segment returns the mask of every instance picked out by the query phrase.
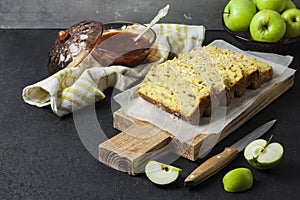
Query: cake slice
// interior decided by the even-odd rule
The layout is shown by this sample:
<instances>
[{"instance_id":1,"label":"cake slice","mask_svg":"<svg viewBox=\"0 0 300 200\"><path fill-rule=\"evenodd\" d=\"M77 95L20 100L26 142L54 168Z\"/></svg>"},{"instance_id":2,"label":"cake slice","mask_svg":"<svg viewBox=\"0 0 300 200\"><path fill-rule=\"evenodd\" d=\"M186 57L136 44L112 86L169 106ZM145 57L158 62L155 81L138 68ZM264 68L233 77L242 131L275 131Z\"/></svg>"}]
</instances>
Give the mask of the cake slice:
<instances>
[{"instance_id":1,"label":"cake slice","mask_svg":"<svg viewBox=\"0 0 300 200\"><path fill-rule=\"evenodd\" d=\"M259 78L259 71L257 63L253 61L253 59L246 56L227 49L224 49L218 48L214 46L206 46L208 47L204 47L204 49L211 49L209 50L217 53L210 55L213 57L218 57L219 54L223 55L222 57L226 58L226 62L231 63L235 66L239 67L241 69L243 77L243 80L240 82L241 86L236 89L235 92L235 96L240 97L245 93L246 89L247 88L251 85L257 82Z\"/></svg>"},{"instance_id":2,"label":"cake slice","mask_svg":"<svg viewBox=\"0 0 300 200\"><path fill-rule=\"evenodd\" d=\"M253 61L254 62L257 64L259 73L258 78L259 79L255 82L252 82L250 86L249 87L253 89L256 89L260 87L261 85L262 84L272 79L273 73L273 71L272 66L271 66L267 63L263 61L259 60L255 58L251 58Z\"/></svg>"},{"instance_id":3,"label":"cake slice","mask_svg":"<svg viewBox=\"0 0 300 200\"><path fill-rule=\"evenodd\" d=\"M176 116L182 118L192 124L196 124L199 123L200 118L211 104L210 94L210 90L201 77L198 71L191 66L190 67L179 65L177 58L167 61L161 64L152 66L152 67L142 82L138 91L139 95L146 100L162 108Z\"/></svg>"},{"instance_id":4,"label":"cake slice","mask_svg":"<svg viewBox=\"0 0 300 200\"><path fill-rule=\"evenodd\" d=\"M246 87L249 88L255 89L259 88L261 84L268 81L272 79L273 71L271 66L267 63L261 60L243 55L232 51L231 50L218 48L220 52L221 53L226 55L232 62L237 64L241 69L245 80ZM235 96L242 96L244 92L245 91L241 91ZM203 47L206 48L208 47ZM215 48L217 47L212 47Z\"/></svg>"},{"instance_id":5,"label":"cake slice","mask_svg":"<svg viewBox=\"0 0 300 200\"><path fill-rule=\"evenodd\" d=\"M235 94L239 94L236 92L242 90L246 90L246 86L243 83L243 76L242 71L239 66L227 57L227 55L221 53L221 51L219 48L212 46L208 46L201 48L202 47L197 47L193 49L187 53L180 54L178 59L183 62L192 63L195 65L202 65L204 59L207 65L215 69L216 75L220 77L226 87L227 103L228 105L234 98Z\"/></svg>"}]
</instances>

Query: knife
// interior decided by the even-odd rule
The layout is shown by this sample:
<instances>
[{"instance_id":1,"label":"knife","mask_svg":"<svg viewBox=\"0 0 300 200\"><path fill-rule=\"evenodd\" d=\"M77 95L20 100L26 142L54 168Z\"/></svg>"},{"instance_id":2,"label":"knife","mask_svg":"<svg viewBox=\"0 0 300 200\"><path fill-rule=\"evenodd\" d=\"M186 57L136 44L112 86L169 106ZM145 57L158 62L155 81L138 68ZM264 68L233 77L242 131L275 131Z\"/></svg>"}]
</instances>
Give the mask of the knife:
<instances>
[{"instance_id":1,"label":"knife","mask_svg":"<svg viewBox=\"0 0 300 200\"><path fill-rule=\"evenodd\" d=\"M184 184L186 186L191 187L195 186L200 183L207 179L219 171L232 161L238 154L240 152L252 141L258 138L268 131L274 124L276 121L275 119L264 124L257 128L241 139L235 143L230 147L226 147L223 152L220 153L210 158L198 167L185 179Z\"/></svg>"}]
</instances>

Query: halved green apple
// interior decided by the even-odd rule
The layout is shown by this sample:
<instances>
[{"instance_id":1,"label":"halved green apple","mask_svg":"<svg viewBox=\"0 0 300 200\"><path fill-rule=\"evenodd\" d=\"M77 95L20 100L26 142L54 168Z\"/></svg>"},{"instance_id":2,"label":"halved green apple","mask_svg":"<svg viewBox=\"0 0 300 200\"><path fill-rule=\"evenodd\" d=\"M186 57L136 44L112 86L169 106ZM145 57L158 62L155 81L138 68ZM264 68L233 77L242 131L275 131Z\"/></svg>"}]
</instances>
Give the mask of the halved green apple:
<instances>
[{"instance_id":1,"label":"halved green apple","mask_svg":"<svg viewBox=\"0 0 300 200\"><path fill-rule=\"evenodd\" d=\"M250 165L254 167L255 168L263 170L269 169L275 166L279 163L282 158L284 153L284 149L282 145L280 143L276 142L270 143L263 139L257 139L247 145L244 151L244 156Z\"/></svg>"},{"instance_id":2,"label":"halved green apple","mask_svg":"<svg viewBox=\"0 0 300 200\"><path fill-rule=\"evenodd\" d=\"M155 161L150 160L145 167L145 171L146 175L149 179L151 181L156 184L163 185L169 184L175 181L178 177L182 170L182 169L166 164Z\"/></svg>"},{"instance_id":3,"label":"halved green apple","mask_svg":"<svg viewBox=\"0 0 300 200\"><path fill-rule=\"evenodd\" d=\"M230 171L224 176L222 180L224 188L227 192L242 192L248 190L252 187L253 183L253 176L251 170L247 168L237 168Z\"/></svg>"}]
</instances>

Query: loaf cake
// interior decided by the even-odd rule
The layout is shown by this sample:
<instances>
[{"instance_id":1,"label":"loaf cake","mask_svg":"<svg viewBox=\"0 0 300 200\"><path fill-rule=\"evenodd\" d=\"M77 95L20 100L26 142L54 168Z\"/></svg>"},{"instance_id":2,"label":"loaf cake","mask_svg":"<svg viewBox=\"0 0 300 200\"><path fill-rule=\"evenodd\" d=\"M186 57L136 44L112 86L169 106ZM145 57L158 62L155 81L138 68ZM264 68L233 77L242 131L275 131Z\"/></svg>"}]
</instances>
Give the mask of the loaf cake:
<instances>
[{"instance_id":1,"label":"loaf cake","mask_svg":"<svg viewBox=\"0 0 300 200\"><path fill-rule=\"evenodd\" d=\"M152 67L143 81L140 88L139 87L138 93L141 97L154 104L158 106L162 106L162 108L178 117L182 117L189 122L196 125L198 118L203 115L205 111L210 105L210 90L204 82L199 75L197 71L192 71L192 69L184 69L180 67L177 63L177 58L165 62L161 64L152 66Z\"/></svg>"},{"instance_id":2,"label":"loaf cake","mask_svg":"<svg viewBox=\"0 0 300 200\"><path fill-rule=\"evenodd\" d=\"M272 79L272 67L265 62L236 53L232 51L223 49L213 46L206 46L205 48L197 47L186 53L179 54L178 57L157 65L153 65L139 87L138 94L144 99L187 121L192 124L198 124L200 119L204 115L211 115L211 96L219 98L226 93L226 99L228 105L235 96L238 97L242 96L247 88L258 88L264 82ZM217 104L223 103L220 100L219 102L213 101Z\"/></svg>"},{"instance_id":3,"label":"loaf cake","mask_svg":"<svg viewBox=\"0 0 300 200\"><path fill-rule=\"evenodd\" d=\"M242 71L239 66L235 63L231 62L226 55L221 53L220 49L213 46L208 46L203 48L197 47L191 50L190 52L181 54L179 56L179 60L191 64L198 65L202 63L204 59L208 63L212 63L210 66L214 68L219 75L226 87L227 101L228 105L233 99L235 94L239 91L241 87L245 87L243 83L243 76Z\"/></svg>"},{"instance_id":4,"label":"loaf cake","mask_svg":"<svg viewBox=\"0 0 300 200\"><path fill-rule=\"evenodd\" d=\"M214 46L207 46L203 48L203 49L208 52L208 53L212 59L216 64L216 66L221 65L227 65L230 63L231 66L234 66L240 69L242 74L242 78L237 85L239 85L235 88L234 92L235 96L240 97L245 93L247 87L248 87L253 83L257 81L258 81L258 67L256 63L254 62L249 58L241 54L236 53L232 51L231 50L218 48Z\"/></svg>"}]
</instances>

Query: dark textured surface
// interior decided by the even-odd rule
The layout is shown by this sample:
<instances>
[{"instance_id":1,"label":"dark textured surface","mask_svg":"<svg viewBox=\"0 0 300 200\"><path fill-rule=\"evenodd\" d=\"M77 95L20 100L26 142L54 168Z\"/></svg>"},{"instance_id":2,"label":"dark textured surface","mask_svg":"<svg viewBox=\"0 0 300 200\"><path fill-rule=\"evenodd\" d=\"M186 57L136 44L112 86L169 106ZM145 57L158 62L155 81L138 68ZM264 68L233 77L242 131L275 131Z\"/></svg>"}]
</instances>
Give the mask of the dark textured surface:
<instances>
[{"instance_id":1,"label":"dark textured surface","mask_svg":"<svg viewBox=\"0 0 300 200\"><path fill-rule=\"evenodd\" d=\"M149 23L152 18L153 18L160 8L164 7L166 4L170 4L170 10L167 16L161 20L163 22L170 22L193 24L203 24L209 30L222 30L222 27L220 19L221 14L228 0L187 0L183 1L173 0L162 0L158 1L148 0L84 0L53 0L49 1L43 0L20 0L16 1L6 0L0 0L0 28L65 28L80 21L87 20L109 21L116 20L121 20L134 21L138 18L140 23ZM299 9L300 6L300 0L293 0Z\"/></svg>"},{"instance_id":2,"label":"dark textured surface","mask_svg":"<svg viewBox=\"0 0 300 200\"><path fill-rule=\"evenodd\" d=\"M300 121L299 117L300 109L300 92L299 74L296 72L295 84L290 90L275 101L214 148L209 156L219 152L226 146L231 144L265 121L276 118L278 121L276 126L263 137L267 138L274 133L274 141L279 141L284 145L286 153L280 165L268 171L262 172L251 168L240 153L237 159L217 174L194 189L183 188L183 179L198 165L203 162L206 158L193 162L181 158L172 164L183 169L182 175L175 183L166 187L160 187L152 184L143 173L135 177L114 170L97 161L85 148L78 136L72 114L62 118L57 117L49 108L37 108L24 103L21 96L22 89L27 85L47 77L47 69L46 64L48 51L56 36L56 30L0 30L0 85L1 89L0 120L0 199L182 199L270 199L275 200L299 198L300 140ZM221 181L224 174L235 167L248 167L252 170L255 180L253 188L249 191L237 194L226 193L223 189ZM109 137L118 132L112 128L111 102L110 95L113 90L106 90L107 97L104 101L97 103L95 107L98 119L102 129ZM215 39L222 38L241 47L236 41L224 32L220 31L207 31L206 45ZM290 67L297 69L300 65L300 48L287 53L296 57ZM91 130L95 127L89 127Z\"/></svg>"},{"instance_id":3,"label":"dark textured surface","mask_svg":"<svg viewBox=\"0 0 300 200\"><path fill-rule=\"evenodd\" d=\"M134 21L138 18L140 23L149 23L159 10L167 4L170 4L170 10L167 16L161 21L166 22L172 22L194 24L202 24L211 29L221 29L221 25L219 20L224 6L227 2L227 0L203 0L199 1L191 0L180 1L174 0L162 0L158 1L148 0L121 0L123 1L115 0L54 0L50 1L22 0L18 1L2 0L0 3L0 27L5 28L57 28L68 27L73 24L83 20L93 20L104 21L121 20Z\"/></svg>"}]
</instances>

